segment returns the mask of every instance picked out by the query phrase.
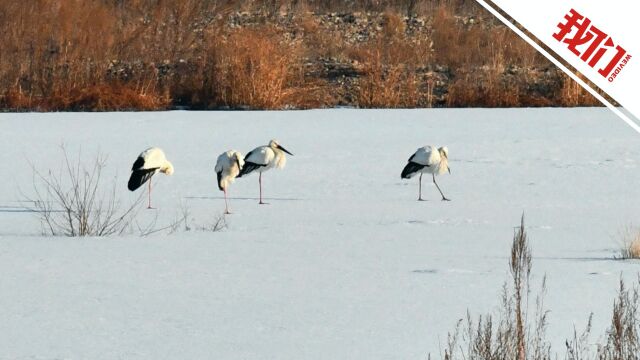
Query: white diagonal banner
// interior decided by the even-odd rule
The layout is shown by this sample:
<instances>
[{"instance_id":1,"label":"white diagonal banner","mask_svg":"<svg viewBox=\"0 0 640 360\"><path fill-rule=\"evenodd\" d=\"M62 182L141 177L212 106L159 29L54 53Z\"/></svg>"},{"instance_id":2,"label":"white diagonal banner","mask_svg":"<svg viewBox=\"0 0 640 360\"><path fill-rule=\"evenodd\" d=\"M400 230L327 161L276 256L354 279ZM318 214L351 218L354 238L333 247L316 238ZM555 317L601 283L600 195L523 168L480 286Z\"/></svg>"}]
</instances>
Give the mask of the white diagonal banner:
<instances>
[{"instance_id":1,"label":"white diagonal banner","mask_svg":"<svg viewBox=\"0 0 640 360\"><path fill-rule=\"evenodd\" d=\"M492 0L492 4L522 26L540 42L625 108L630 113L636 117L640 117L640 99L638 95L640 84L640 39L636 34L635 4L629 0L610 2L599 0L564 1L550 0L527 1L515 0ZM521 36L530 41L527 36L519 30L484 0L476 0L497 16ZM636 130L640 132L638 124L607 102L603 97L597 97L613 110ZM542 48L536 45L537 49L575 79L579 80L572 72L561 64ZM584 86L588 88L584 82L578 81Z\"/></svg>"}]
</instances>

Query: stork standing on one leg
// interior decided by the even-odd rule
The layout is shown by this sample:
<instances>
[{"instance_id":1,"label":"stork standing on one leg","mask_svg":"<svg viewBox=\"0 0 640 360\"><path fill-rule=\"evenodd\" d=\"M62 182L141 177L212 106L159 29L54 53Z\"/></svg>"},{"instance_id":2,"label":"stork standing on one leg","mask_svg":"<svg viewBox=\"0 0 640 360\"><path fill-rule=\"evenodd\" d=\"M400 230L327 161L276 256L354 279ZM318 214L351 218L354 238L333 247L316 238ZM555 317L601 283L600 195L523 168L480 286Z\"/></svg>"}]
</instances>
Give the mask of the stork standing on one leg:
<instances>
[{"instance_id":1,"label":"stork standing on one leg","mask_svg":"<svg viewBox=\"0 0 640 360\"><path fill-rule=\"evenodd\" d=\"M227 188L239 174L244 165L244 157L240 152L233 150L229 150L218 157L215 167L215 171L217 175L217 181L219 189L224 192L225 204L225 214L230 214L227 199Z\"/></svg>"},{"instance_id":2,"label":"stork standing on one leg","mask_svg":"<svg viewBox=\"0 0 640 360\"><path fill-rule=\"evenodd\" d=\"M151 180L152 176L159 172L163 173L167 175L172 175L174 171L173 165L167 160L163 151L159 148L155 147L151 147L142 152L135 161L132 167L132 172L128 184L128 188L131 192L142 186L145 182L149 181L148 200L148 209L151 209L151 192L152 188Z\"/></svg>"},{"instance_id":3,"label":"stork standing on one leg","mask_svg":"<svg viewBox=\"0 0 640 360\"><path fill-rule=\"evenodd\" d=\"M419 182L419 195L418 200L423 202L421 187L421 182L423 173L428 173L432 174L433 183L434 183L441 195L443 201L449 201L442 192L435 180L435 175L440 175L450 171L448 164L448 151L447 147L441 147L436 149L434 146L429 145L420 148L408 159L408 163L402 171L401 178L406 179L412 178L416 174L420 173Z\"/></svg>"},{"instance_id":4,"label":"stork standing on one leg","mask_svg":"<svg viewBox=\"0 0 640 360\"><path fill-rule=\"evenodd\" d=\"M259 204L264 204L262 196L262 173L274 167L281 169L286 165L286 153L293 156L294 155L281 146L277 140L271 140L268 145L257 147L246 155L244 165L238 176L239 177L249 174L255 171L259 171L259 177L260 197Z\"/></svg>"}]
</instances>

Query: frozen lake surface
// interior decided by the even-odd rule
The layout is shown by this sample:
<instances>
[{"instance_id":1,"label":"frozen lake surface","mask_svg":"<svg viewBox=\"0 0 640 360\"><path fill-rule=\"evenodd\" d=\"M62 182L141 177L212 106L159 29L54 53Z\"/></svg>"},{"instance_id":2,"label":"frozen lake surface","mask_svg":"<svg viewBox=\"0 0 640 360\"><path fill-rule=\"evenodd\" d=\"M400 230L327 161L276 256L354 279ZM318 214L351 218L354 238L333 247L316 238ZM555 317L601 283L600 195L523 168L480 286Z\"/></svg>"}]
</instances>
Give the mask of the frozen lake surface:
<instances>
[{"instance_id":1,"label":"frozen lake surface","mask_svg":"<svg viewBox=\"0 0 640 360\"><path fill-rule=\"evenodd\" d=\"M606 109L519 109L353 110L343 109L281 112L199 112L0 114L0 359L425 359L428 353L438 354L447 334L468 309L476 314L495 310L508 273L507 258L512 235L523 211L534 254L533 275L535 286L545 273L548 277L549 336L556 351L563 351L564 339L585 325L589 312L594 312L594 333L601 334L607 325L619 278L636 279L639 262L613 260L623 228L639 224L640 202L639 136ZM87 159L99 150L108 155L107 175L117 175L122 185L118 196L127 203L139 194L126 191L126 180L135 157L148 146L162 147L175 168L175 175L154 177L154 210L140 211L141 223L157 216L165 224L188 208L193 231L161 232L144 238L134 234L104 238L42 237L36 216L24 210L21 193L33 190L30 163L42 171L60 169L62 142L74 155L80 148ZM227 228L219 232L199 231L194 228L211 223L225 209L222 194L217 188L213 168L217 155L231 148L245 153L275 137L293 154L284 170L264 173L264 190L269 206L257 206L258 175L237 179L230 189L232 214L226 218ZM437 191L425 176L423 191L429 201L417 202L417 179L400 180L400 173L411 153L424 144L448 145L451 173L437 180L450 202L441 202Z\"/></svg>"}]
</instances>

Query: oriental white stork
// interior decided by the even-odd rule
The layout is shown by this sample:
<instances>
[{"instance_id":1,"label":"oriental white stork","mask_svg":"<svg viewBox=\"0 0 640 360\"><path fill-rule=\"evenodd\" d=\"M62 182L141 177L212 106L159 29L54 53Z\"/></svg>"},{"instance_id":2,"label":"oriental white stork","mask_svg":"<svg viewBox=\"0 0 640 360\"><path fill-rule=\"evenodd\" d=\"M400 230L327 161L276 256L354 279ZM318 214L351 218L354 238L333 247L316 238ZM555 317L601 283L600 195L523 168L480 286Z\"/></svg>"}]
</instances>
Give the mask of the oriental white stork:
<instances>
[{"instance_id":1,"label":"oriental white stork","mask_svg":"<svg viewBox=\"0 0 640 360\"><path fill-rule=\"evenodd\" d=\"M281 169L286 165L286 157L284 153L286 153L293 156L294 155L281 146L277 140L271 140L268 145L258 147L248 153L245 158L245 163L238 176L239 177L249 174L255 171L259 171L259 179L260 197L259 204L265 204L262 199L262 173L274 167Z\"/></svg>"},{"instance_id":2,"label":"oriental white stork","mask_svg":"<svg viewBox=\"0 0 640 360\"><path fill-rule=\"evenodd\" d=\"M408 164L404 168L401 174L401 178L408 179L419 173L420 174L419 185L419 201L423 201L421 194L421 182L423 173L428 173L432 174L433 183L434 183L441 195L443 201L449 201L450 199L446 198L439 187L435 180L435 175L440 175L450 171L448 164L448 151L447 147L441 147L436 149L434 146L428 145L418 149L408 160Z\"/></svg>"},{"instance_id":3,"label":"oriental white stork","mask_svg":"<svg viewBox=\"0 0 640 360\"><path fill-rule=\"evenodd\" d=\"M219 155L215 166L215 170L217 177L218 188L224 192L225 204L225 214L230 214L227 199L227 188L234 180L237 177L244 165L244 156L239 152L234 150L230 150Z\"/></svg>"},{"instance_id":4,"label":"oriental white stork","mask_svg":"<svg viewBox=\"0 0 640 360\"><path fill-rule=\"evenodd\" d=\"M152 188L151 180L152 176L159 172L169 175L174 174L174 167L166 158L164 152L159 148L155 147L151 147L141 153L133 164L131 176L128 182L128 188L131 192L142 186L145 182L149 181L148 202L148 209L151 209L151 192Z\"/></svg>"}]
</instances>

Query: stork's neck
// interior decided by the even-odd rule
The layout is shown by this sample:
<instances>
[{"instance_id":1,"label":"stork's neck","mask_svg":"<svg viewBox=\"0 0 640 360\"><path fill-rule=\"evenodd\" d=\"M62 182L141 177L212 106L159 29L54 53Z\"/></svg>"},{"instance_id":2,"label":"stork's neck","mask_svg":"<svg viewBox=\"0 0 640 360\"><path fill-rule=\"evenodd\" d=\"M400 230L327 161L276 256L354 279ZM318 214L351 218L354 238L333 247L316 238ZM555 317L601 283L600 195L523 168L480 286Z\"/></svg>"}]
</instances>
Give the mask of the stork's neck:
<instances>
[{"instance_id":1,"label":"stork's neck","mask_svg":"<svg viewBox=\"0 0 640 360\"><path fill-rule=\"evenodd\" d=\"M286 162L286 157L285 153L281 149L273 147L272 146L272 150L273 150L275 155L274 162L275 166L280 169L281 169L285 166Z\"/></svg>"},{"instance_id":2,"label":"stork's neck","mask_svg":"<svg viewBox=\"0 0 640 360\"><path fill-rule=\"evenodd\" d=\"M278 157L284 156L284 152L280 149L274 146L275 147L271 147L271 148L274 152L277 158Z\"/></svg>"},{"instance_id":3,"label":"stork's neck","mask_svg":"<svg viewBox=\"0 0 640 360\"><path fill-rule=\"evenodd\" d=\"M443 156L441 156L441 160L438 166L439 173L443 173L447 171L448 171L448 161L447 157Z\"/></svg>"}]
</instances>

